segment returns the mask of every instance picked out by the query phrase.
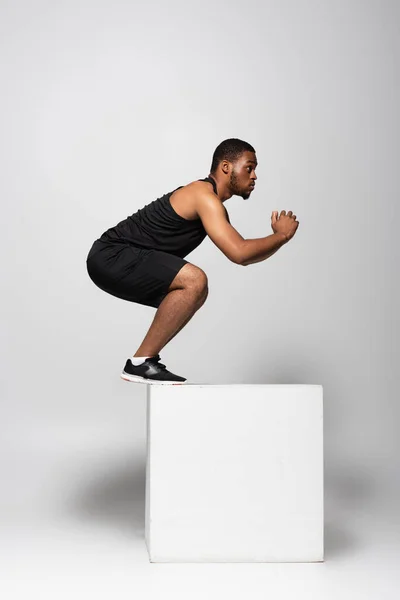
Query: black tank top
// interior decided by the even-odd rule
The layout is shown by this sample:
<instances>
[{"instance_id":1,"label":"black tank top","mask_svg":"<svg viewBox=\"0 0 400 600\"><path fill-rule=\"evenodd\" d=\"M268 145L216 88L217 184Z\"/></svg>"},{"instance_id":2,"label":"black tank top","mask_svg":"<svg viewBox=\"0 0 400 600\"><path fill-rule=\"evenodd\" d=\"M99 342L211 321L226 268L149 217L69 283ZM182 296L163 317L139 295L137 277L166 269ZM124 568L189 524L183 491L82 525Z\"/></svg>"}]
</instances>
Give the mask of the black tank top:
<instances>
[{"instance_id":1,"label":"black tank top","mask_svg":"<svg viewBox=\"0 0 400 600\"><path fill-rule=\"evenodd\" d=\"M128 243L140 248L161 250L183 258L193 250L203 241L207 234L200 218L189 220L182 217L174 210L170 202L170 198L173 192L185 186L180 186L174 190L153 201L102 234L99 240L115 243ZM197 180L212 183L215 193L217 193L216 181L210 177Z\"/></svg>"}]
</instances>

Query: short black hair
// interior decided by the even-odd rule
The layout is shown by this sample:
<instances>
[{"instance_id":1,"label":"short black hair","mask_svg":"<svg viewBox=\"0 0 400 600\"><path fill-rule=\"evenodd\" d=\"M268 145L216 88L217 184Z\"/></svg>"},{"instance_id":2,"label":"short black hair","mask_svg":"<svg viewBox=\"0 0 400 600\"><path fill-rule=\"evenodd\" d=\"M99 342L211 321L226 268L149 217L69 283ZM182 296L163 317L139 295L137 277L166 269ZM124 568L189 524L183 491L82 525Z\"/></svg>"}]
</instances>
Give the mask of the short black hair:
<instances>
[{"instance_id":1,"label":"short black hair","mask_svg":"<svg viewBox=\"0 0 400 600\"><path fill-rule=\"evenodd\" d=\"M211 166L210 173L215 173L220 162L225 159L233 163L246 151L255 152L255 149L248 142L241 140L237 138L230 138L221 142L217 147L214 152Z\"/></svg>"}]
</instances>

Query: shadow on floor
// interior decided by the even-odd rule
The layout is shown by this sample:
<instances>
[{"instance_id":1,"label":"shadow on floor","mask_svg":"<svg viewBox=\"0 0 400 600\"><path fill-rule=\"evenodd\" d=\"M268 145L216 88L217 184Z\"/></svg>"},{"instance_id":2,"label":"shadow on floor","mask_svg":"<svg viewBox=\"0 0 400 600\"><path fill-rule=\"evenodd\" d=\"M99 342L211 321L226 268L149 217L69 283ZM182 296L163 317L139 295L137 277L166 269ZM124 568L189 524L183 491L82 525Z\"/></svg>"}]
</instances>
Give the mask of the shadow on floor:
<instances>
[{"instance_id":1,"label":"shadow on floor","mask_svg":"<svg viewBox=\"0 0 400 600\"><path fill-rule=\"evenodd\" d=\"M69 507L68 511L81 520L90 520L109 525L140 538L144 538L145 524L145 463L140 464L136 461L132 465L125 462L122 468L111 467L104 473L86 484L81 486Z\"/></svg>"},{"instance_id":2,"label":"shadow on floor","mask_svg":"<svg viewBox=\"0 0 400 600\"><path fill-rule=\"evenodd\" d=\"M361 473L356 465L331 465L325 467L324 503L325 539L325 559L327 560L344 554L355 549L360 545L364 545L364 541L358 539L358 533L359 529L358 522L362 515L368 515L376 497L376 484L367 473Z\"/></svg>"}]
</instances>

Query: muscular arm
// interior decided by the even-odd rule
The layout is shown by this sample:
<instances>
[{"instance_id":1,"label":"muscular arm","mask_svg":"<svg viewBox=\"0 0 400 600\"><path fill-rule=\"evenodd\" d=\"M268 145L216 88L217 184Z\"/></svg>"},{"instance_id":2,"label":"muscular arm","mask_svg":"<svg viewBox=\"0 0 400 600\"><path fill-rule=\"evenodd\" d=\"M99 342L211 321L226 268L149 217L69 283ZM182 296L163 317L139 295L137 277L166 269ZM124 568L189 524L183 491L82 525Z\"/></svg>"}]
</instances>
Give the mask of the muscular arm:
<instances>
[{"instance_id":1,"label":"muscular arm","mask_svg":"<svg viewBox=\"0 0 400 600\"><path fill-rule=\"evenodd\" d=\"M226 209L221 202L218 197L211 193L206 193L199 196L197 203L197 212L209 237L218 248L234 263L246 266L253 263L265 260L271 256L286 242L286 238L281 234L275 233L263 238L251 239L244 239L240 234L230 223L229 216Z\"/></svg>"},{"instance_id":2,"label":"muscular arm","mask_svg":"<svg viewBox=\"0 0 400 600\"><path fill-rule=\"evenodd\" d=\"M271 256L287 242L287 238L284 234L276 232L268 236L262 238L250 239L246 239L244 242L242 264L246 266L250 264L265 260Z\"/></svg>"},{"instance_id":3,"label":"muscular arm","mask_svg":"<svg viewBox=\"0 0 400 600\"><path fill-rule=\"evenodd\" d=\"M247 266L254 263L261 262L269 258L279 250L279 248L275 248L277 249L273 250L269 253L261 257L253 259L254 260L248 259L250 260L240 263L244 266ZM227 219L230 224L230 222L229 215L225 207L224 207L226 214Z\"/></svg>"},{"instance_id":4,"label":"muscular arm","mask_svg":"<svg viewBox=\"0 0 400 600\"><path fill-rule=\"evenodd\" d=\"M197 212L208 235L211 240L228 259L237 264L242 264L242 250L245 240L235 228L230 223L229 216L226 209L223 204L215 194L207 192L199 195L197 199Z\"/></svg>"},{"instance_id":5,"label":"muscular arm","mask_svg":"<svg viewBox=\"0 0 400 600\"><path fill-rule=\"evenodd\" d=\"M279 248L276 248L276 249L265 255L256 259L251 260L250 258L247 262L242 262L243 267L244 266L248 266L248 265L263 261L269 258L279 250Z\"/></svg>"}]
</instances>

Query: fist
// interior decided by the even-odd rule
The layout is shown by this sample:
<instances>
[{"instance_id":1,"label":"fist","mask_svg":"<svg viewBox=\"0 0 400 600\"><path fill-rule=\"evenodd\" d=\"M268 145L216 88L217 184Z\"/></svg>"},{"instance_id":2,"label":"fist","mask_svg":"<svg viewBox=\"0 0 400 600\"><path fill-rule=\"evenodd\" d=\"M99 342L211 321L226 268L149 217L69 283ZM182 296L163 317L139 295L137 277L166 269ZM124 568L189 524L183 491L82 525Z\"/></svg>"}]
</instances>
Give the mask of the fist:
<instances>
[{"instance_id":1,"label":"fist","mask_svg":"<svg viewBox=\"0 0 400 600\"><path fill-rule=\"evenodd\" d=\"M288 211L288 213L284 210L282 210L279 216L277 211L273 211L271 218L271 226L274 233L280 233L284 235L288 242L295 234L297 230L299 223L296 219L296 215L293 215L292 211Z\"/></svg>"}]
</instances>

